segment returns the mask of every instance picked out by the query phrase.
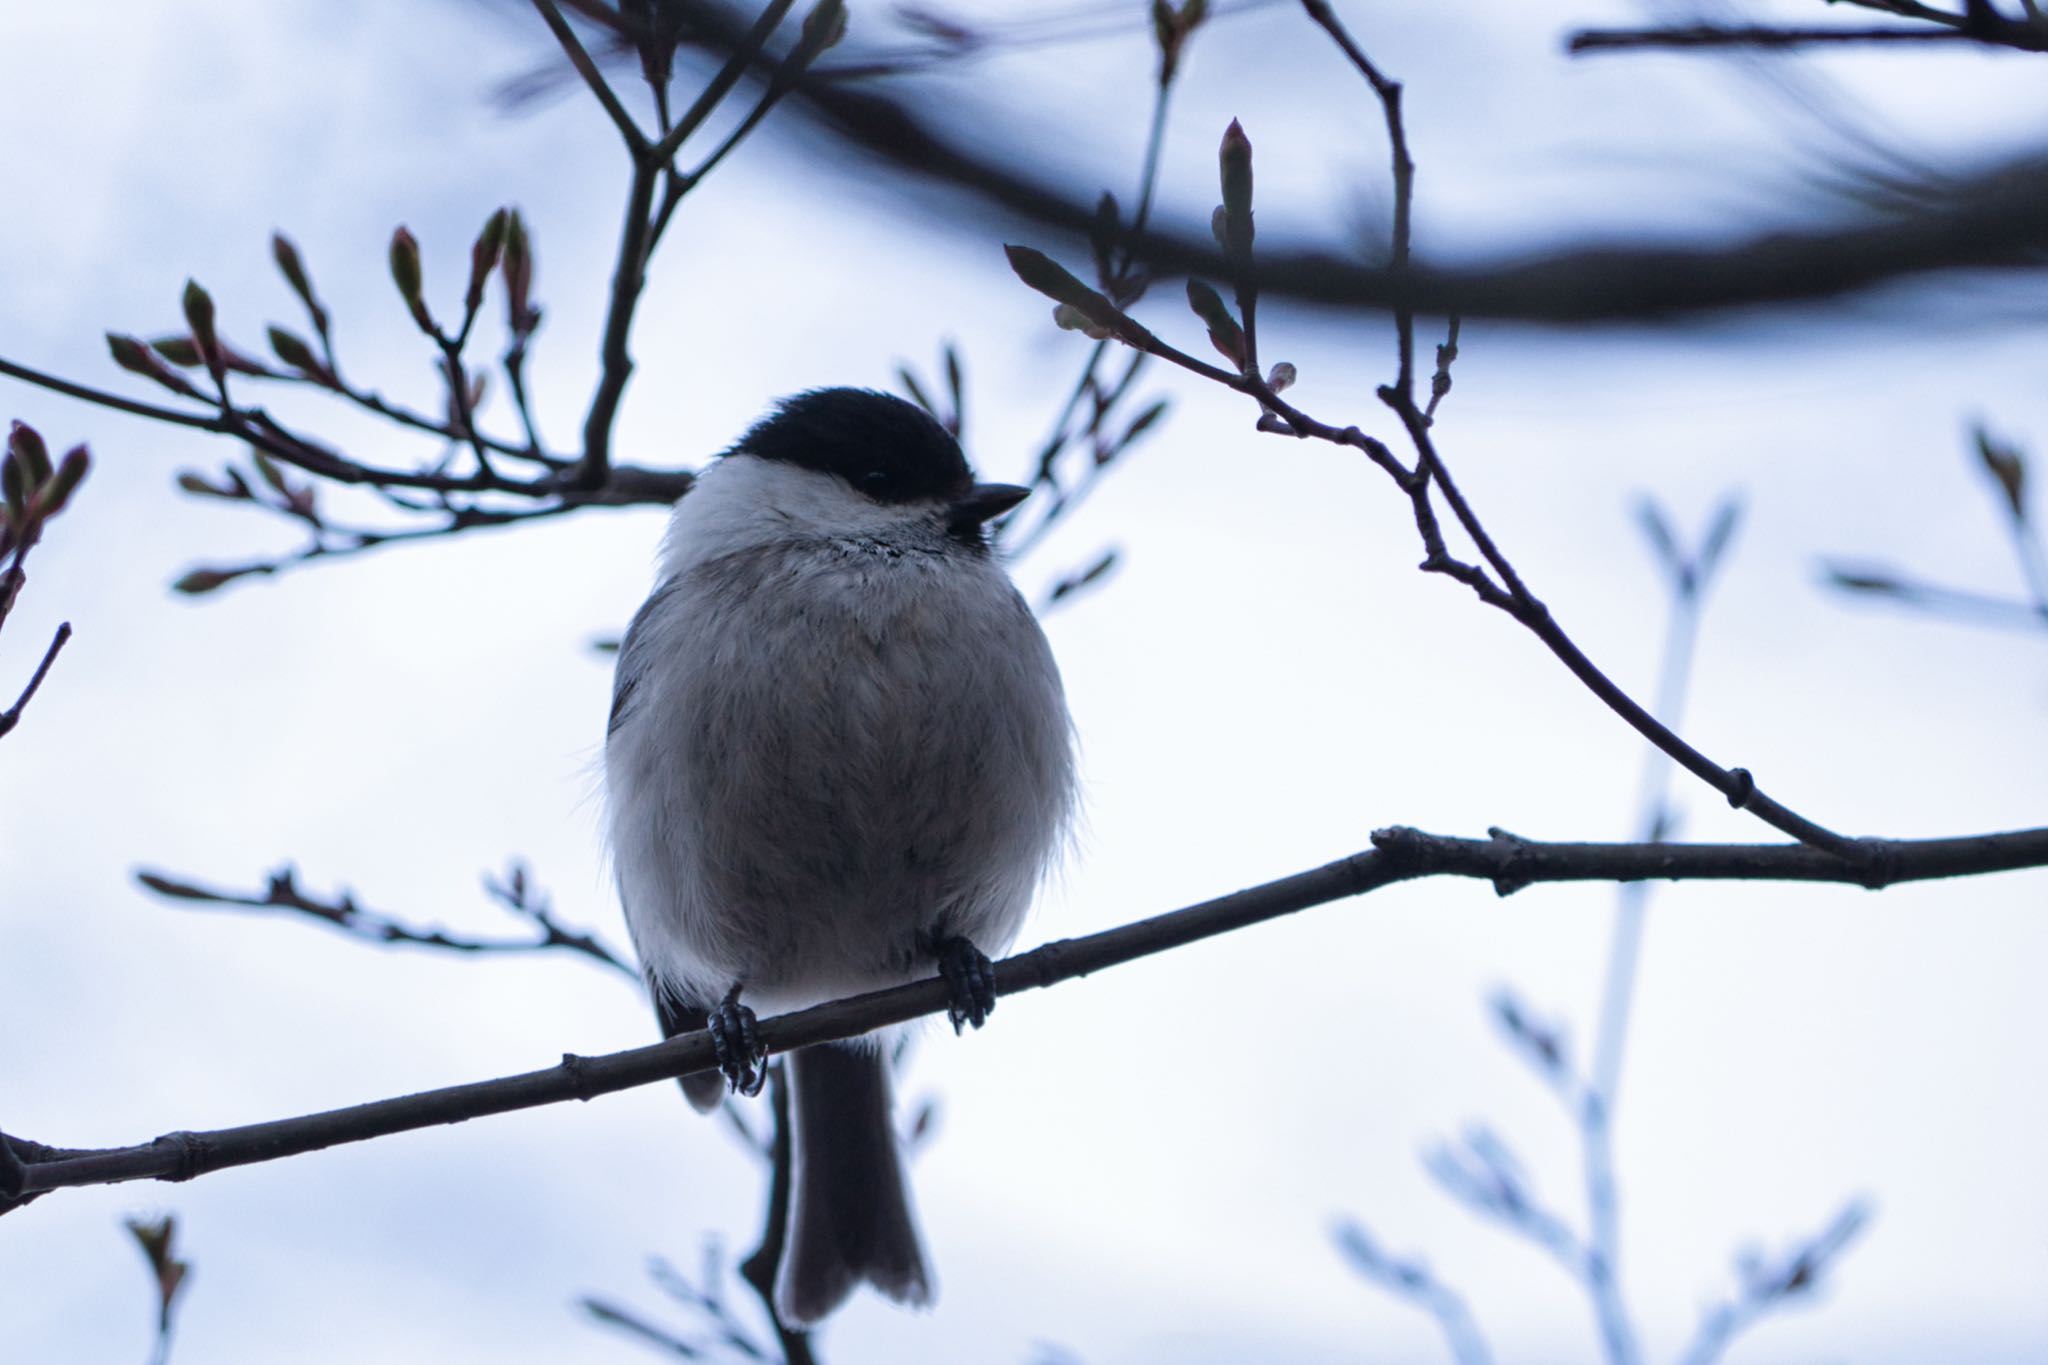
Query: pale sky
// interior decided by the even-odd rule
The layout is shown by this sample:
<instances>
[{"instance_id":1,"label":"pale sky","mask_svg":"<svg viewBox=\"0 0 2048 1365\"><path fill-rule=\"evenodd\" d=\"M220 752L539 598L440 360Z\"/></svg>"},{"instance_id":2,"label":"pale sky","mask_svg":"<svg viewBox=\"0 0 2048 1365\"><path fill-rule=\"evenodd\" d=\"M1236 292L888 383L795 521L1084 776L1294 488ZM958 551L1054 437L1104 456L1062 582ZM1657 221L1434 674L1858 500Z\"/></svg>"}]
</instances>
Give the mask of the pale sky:
<instances>
[{"instance_id":1,"label":"pale sky","mask_svg":"<svg viewBox=\"0 0 2048 1365\"><path fill-rule=\"evenodd\" d=\"M306 887L475 935L508 930L476 880L521 856L569 918L625 942L602 865L593 781L610 680L589 642L618 632L648 588L661 511L606 512L330 563L188 601L166 587L183 570L288 550L291 529L172 486L241 452L6 382L0 412L95 450L95 474L41 549L0 645L4 702L63 618L78 634L0 757L0 1126L80 1147L292 1115L653 1041L651 1013L629 988L573 960L472 960L374 949L303 923L172 908L135 887L138 866L247 889L290 860ZM1329 1237L1350 1216L1460 1289L1503 1363L1594 1359L1586 1300L1539 1252L1450 1203L1416 1157L1477 1119L1507 1135L1554 1206L1582 1218L1576 1147L1556 1103L1494 1034L1483 1001L1501 984L1589 1039L1612 890L1404 885L1005 1003L980 1035L926 1034L901 1089L942 1099L939 1130L913 1171L942 1294L926 1317L858 1297L824 1336L828 1359L1022 1362L1053 1342L1091 1363L1442 1360L1431 1323L1350 1272ZM1941 282L1834 309L1572 335L1471 322L1439 428L1445 456L1516 564L1598 662L1647 697L1664 626L1659 586L1629 508L1649 493L1690 538L1731 489L1749 513L1705 622L1686 733L1816 819L1854 833L1934 836L2042 823L2043 642L1850 605L1816 585L1822 555L1890 559L1952 584L2017 595L2017 571L1964 435L1977 416L2034 450L2048 437L2039 285ZM1426 576L1403 499L1355 453L1260 435L1234 396L1155 370L1147 388L1175 404L1164 430L1017 574L1032 594L1115 543L1121 572L1047 620L1081 736L1087 833L1018 946L1106 927L1329 861L1388 825L1591 840L1626 834L1643 746L1517 626ZM546 318L532 363L542 431L569 448L588 394L626 167L602 115L580 97L507 118L489 96L550 49L518 5L129 3L0 10L0 356L151 398L105 359L102 331L171 332L187 275L211 288L231 339L302 320L267 256L274 226L298 240L356 375L423 407L437 402L428 356L387 282L384 245L401 222L424 243L429 291L453 299L477 225L508 201L533 225ZM1685 885L1655 894L1618 1126L1626 1285L1651 1360L1673 1360L1743 1244L1781 1249L1861 1194L1877 1217L1814 1302L1754 1329L1731 1361L2024 1361L2048 1353L2042 873L1893 889ZM193 1272L174 1361L627 1362L659 1358L581 1317L584 1293L690 1328L643 1274L651 1255L694 1270L708 1236L743 1255L759 1231L757 1168L667 1085L168 1184L58 1191L0 1226L0 1363L145 1359L154 1309L123 1215L173 1211ZM1009 276L994 237L948 235L772 127L688 202L652 272L617 446L636 463L697 465L782 393L831 382L883 385L954 338L968 360L973 450L988 477L1018 478L1087 346ZM1838 143L1765 86L1697 58L1564 58L1569 28L1642 19L1641 6L1588 2L1343 12L1408 93L1423 249L1443 256L1638 228L1717 232L1773 214ZM1197 36L1166 151L1166 205L1205 215L1222 124L1240 116L1258 148L1261 236L1327 237L1386 204L1377 109L1314 28L1285 5ZM1151 66L1138 25L1126 39L974 65L952 87L1129 199ZM1859 110L1948 165L2022 145L2048 105L2024 56L1834 56L1822 68ZM1299 365L1305 410L1394 437L1371 391L1393 368L1388 324L1271 310L1261 350ZM413 453L375 425L292 395L277 410L367 456ZM1703 787L1677 786L1692 838L1765 838ZM1175 284L1140 315L1194 347Z\"/></svg>"}]
</instances>

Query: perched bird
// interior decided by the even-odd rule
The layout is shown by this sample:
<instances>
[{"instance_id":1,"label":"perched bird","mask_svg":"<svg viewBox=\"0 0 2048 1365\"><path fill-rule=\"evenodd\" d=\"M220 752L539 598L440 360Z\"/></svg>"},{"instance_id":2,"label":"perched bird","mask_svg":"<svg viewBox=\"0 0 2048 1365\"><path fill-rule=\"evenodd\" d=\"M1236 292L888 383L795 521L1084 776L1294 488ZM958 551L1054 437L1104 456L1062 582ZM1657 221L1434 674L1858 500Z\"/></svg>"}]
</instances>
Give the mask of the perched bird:
<instances>
[{"instance_id":1,"label":"perched bird","mask_svg":"<svg viewBox=\"0 0 2048 1365\"><path fill-rule=\"evenodd\" d=\"M989 547L986 524L1027 496L1023 487L976 483L956 439L917 406L878 392L834 387L789 397L704 471L676 509L661 552L658 582L627 631L618 655L605 763L610 841L627 922L666 1035L710 1027L725 1073L684 1079L691 1102L709 1112L733 1089L759 1090L762 1058L750 1007L782 1012L939 973L951 985L953 1026L982 1023L995 1001L988 953L1008 947L1062 838L1074 801L1071 729L1058 671L1040 627ZM831 1313L863 1279L899 1303L928 1305L934 1284L905 1183L885 1054L869 1040L801 1048L789 1056L795 1176L774 1300L783 1324L803 1328Z\"/></svg>"}]
</instances>

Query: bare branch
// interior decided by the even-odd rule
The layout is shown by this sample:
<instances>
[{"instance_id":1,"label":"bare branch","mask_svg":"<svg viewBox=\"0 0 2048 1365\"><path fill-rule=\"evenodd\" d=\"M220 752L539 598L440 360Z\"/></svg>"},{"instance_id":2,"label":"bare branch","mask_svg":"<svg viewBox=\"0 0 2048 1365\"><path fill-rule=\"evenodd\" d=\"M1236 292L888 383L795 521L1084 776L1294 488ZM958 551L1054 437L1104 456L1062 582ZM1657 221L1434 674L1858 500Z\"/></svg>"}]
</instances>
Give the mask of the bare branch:
<instances>
[{"instance_id":1,"label":"bare branch","mask_svg":"<svg viewBox=\"0 0 2048 1365\"><path fill-rule=\"evenodd\" d=\"M1398 827L1376 832L1373 848L1275 882L1088 936L1051 943L996 964L997 995L1045 987L1326 903L1432 875L1488 880L1503 895L1537 882L1660 880L1759 880L1843 883L1871 887L2048 865L2048 828L1940 839L1864 842L1872 856L1859 866L1803 845L1540 843L1495 830L1487 840L1459 839ZM0 1162L0 1210L56 1188L144 1179L187 1180L208 1172L483 1116L595 1096L718 1069L709 1033L694 1031L651 1046L589 1058L567 1053L559 1066L311 1115L209 1132L172 1132L139 1146L98 1150L60 1149L6 1134L19 1170ZM762 1021L759 1036L770 1054L854 1036L944 1010L948 1003L948 985L936 977Z\"/></svg>"},{"instance_id":2,"label":"bare branch","mask_svg":"<svg viewBox=\"0 0 2048 1365\"><path fill-rule=\"evenodd\" d=\"M553 0L534 0L535 6L574 68L611 119L636 161L643 159L650 149L647 138L624 108Z\"/></svg>"},{"instance_id":3,"label":"bare branch","mask_svg":"<svg viewBox=\"0 0 2048 1365\"><path fill-rule=\"evenodd\" d=\"M1682 1358L1683 1365L1713 1365L1736 1335L1765 1316L1810 1297L1839 1256L1860 1233L1872 1214L1867 1200L1856 1199L1847 1204L1826 1227L1774 1262L1752 1252L1737 1261L1741 1284L1739 1295L1708 1310L1703 1316L1696 1336Z\"/></svg>"},{"instance_id":4,"label":"bare branch","mask_svg":"<svg viewBox=\"0 0 2048 1365\"><path fill-rule=\"evenodd\" d=\"M576 929L557 919L546 896L530 885L525 868L515 863L502 880L486 876L483 886L491 898L510 912L530 922L538 934L537 938L508 940L468 938L410 924L358 905L353 893L345 890L329 900L310 896L300 889L290 865L271 873L261 894L217 890L149 870L139 871L136 879L148 890L178 903L287 911L331 925L354 937L382 945L408 945L466 953L530 953L557 949L568 950L637 980L640 975L627 961L588 931Z\"/></svg>"},{"instance_id":5,"label":"bare branch","mask_svg":"<svg viewBox=\"0 0 2048 1365\"><path fill-rule=\"evenodd\" d=\"M1723 48L1782 50L1823 45L1984 43L2039 50L2038 40L2032 43L2010 37L1982 37L1957 29L1731 26L1695 25L1665 28L1583 30L1570 35L1566 49L1573 54L1639 50L1677 50Z\"/></svg>"},{"instance_id":6,"label":"bare branch","mask_svg":"<svg viewBox=\"0 0 2048 1365\"><path fill-rule=\"evenodd\" d=\"M12 706L0 712L0 737L10 733L18 724L24 709L40 687L59 653L73 633L70 622L60 623L42 658L25 687Z\"/></svg>"},{"instance_id":7,"label":"bare branch","mask_svg":"<svg viewBox=\"0 0 2048 1365\"><path fill-rule=\"evenodd\" d=\"M1441 1282L1420 1258L1405 1259L1391 1255L1380 1248L1361 1224L1346 1219L1332 1232L1339 1249L1354 1269L1392 1294L1418 1306L1435 1318L1456 1365L1490 1365L1492 1354L1478 1330L1462 1296Z\"/></svg>"}]
</instances>

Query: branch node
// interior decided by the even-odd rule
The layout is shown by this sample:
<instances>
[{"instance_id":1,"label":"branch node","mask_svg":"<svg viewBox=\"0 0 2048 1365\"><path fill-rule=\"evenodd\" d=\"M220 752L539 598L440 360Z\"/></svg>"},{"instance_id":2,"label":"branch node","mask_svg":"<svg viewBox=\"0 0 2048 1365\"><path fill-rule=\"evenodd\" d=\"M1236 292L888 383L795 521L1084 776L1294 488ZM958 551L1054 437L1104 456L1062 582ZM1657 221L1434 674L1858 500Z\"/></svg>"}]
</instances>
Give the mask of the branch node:
<instances>
[{"instance_id":1,"label":"branch node","mask_svg":"<svg viewBox=\"0 0 2048 1365\"><path fill-rule=\"evenodd\" d=\"M560 1064L571 1085L574 1097L580 1102L589 1102L597 1093L591 1087L589 1074L585 1058L578 1054L564 1052Z\"/></svg>"},{"instance_id":2,"label":"branch node","mask_svg":"<svg viewBox=\"0 0 2048 1365\"><path fill-rule=\"evenodd\" d=\"M1746 768L1736 767L1728 770L1733 785L1726 795L1728 803L1735 810L1744 810L1756 794L1756 785L1754 777Z\"/></svg>"},{"instance_id":3,"label":"branch node","mask_svg":"<svg viewBox=\"0 0 2048 1365\"><path fill-rule=\"evenodd\" d=\"M1900 861L1898 844L1895 840L1869 837L1854 840L1864 855L1862 859L1866 870L1861 882L1866 890L1883 890L1898 879Z\"/></svg>"},{"instance_id":4,"label":"branch node","mask_svg":"<svg viewBox=\"0 0 2048 1365\"><path fill-rule=\"evenodd\" d=\"M1528 839L1493 825L1487 832L1493 847L1500 851L1498 869L1490 880L1496 895L1502 898L1509 896L1531 884L1532 879L1518 870L1518 866L1525 861L1529 844Z\"/></svg>"},{"instance_id":5,"label":"branch node","mask_svg":"<svg viewBox=\"0 0 2048 1365\"><path fill-rule=\"evenodd\" d=\"M150 1145L155 1148L169 1150L172 1154L173 1168L158 1178L174 1182L187 1181L205 1173L209 1168L206 1161L209 1151L209 1144L203 1135L189 1131L178 1131L159 1136Z\"/></svg>"}]
</instances>

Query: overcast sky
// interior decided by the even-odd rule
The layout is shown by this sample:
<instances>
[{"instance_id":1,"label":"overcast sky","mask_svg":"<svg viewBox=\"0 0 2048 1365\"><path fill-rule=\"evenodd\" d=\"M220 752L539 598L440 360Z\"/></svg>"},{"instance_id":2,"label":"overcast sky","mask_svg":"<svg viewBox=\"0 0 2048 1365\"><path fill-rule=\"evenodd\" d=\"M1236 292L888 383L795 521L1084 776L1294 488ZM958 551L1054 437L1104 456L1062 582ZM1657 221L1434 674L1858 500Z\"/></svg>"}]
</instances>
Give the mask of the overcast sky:
<instances>
[{"instance_id":1,"label":"overcast sky","mask_svg":"<svg viewBox=\"0 0 2048 1365\"><path fill-rule=\"evenodd\" d=\"M601 861L593 780L610 679L591 642L618 632L648 588L660 511L607 512L331 563L189 601L166 586L184 569L289 550L289 527L178 494L172 479L239 451L6 382L0 412L95 450L94 476L42 548L0 645L0 695L9 701L59 619L79 632L0 760L0 1126L81 1147L297 1114L653 1041L650 1012L630 987L575 960L470 960L372 949L307 924L169 907L135 887L138 866L249 889L287 860L311 888L472 934L511 929L478 892L478 874L523 857L569 918L625 940ZM1494 1033L1483 1003L1502 984L1589 1038L1613 893L1441 883L1344 902L1005 1004L980 1035L925 1034L901 1089L943 1105L914 1177L942 1290L929 1317L859 1297L826 1333L829 1359L1022 1362L1052 1342L1093 1363L1443 1359L1432 1324L1348 1271L1329 1230L1351 1216L1461 1289L1502 1362L1592 1359L1586 1300L1541 1253L1451 1204L1416 1156L1480 1118L1510 1138L1546 1199L1580 1219L1577 1147L1557 1104ZM1517 566L1595 658L1643 697L1653 690L1664 604L1630 506L1653 495L1689 539L1730 491L1748 511L1704 628L1685 732L1817 820L1856 833L1934 836L2042 823L2048 699L2040 637L1918 620L1849 603L1818 586L1821 556L1884 558L1987 593L2021 590L1996 509L1964 443L1978 416L2029 447L2048 436L2039 287L1946 280L1831 309L1579 334L1471 323L1439 429L1445 455ZM1355 453L1261 435L1233 396L1154 371L1171 419L1075 519L1016 569L1031 594L1114 544L1121 571L1047 620L1081 734L1088 828L1023 943L1092 931L1331 860L1387 825L1579 839L1626 835L1644 747L1524 633L1445 580L1424 577L1404 500ZM102 331L171 332L188 274L212 289L231 339L301 319L267 257L273 227L299 241L355 375L423 407L437 403L429 357L387 282L384 245L401 221L423 242L430 295L453 300L477 225L508 201L533 225L546 320L532 360L541 430L570 449L588 393L626 168L601 113L573 94L508 117L491 92L551 53L520 5L126 3L0 9L0 356L149 398L105 359ZM1814 1304L1756 1328L1731 1360L2024 1361L2048 1355L2044 876L1889 890L1689 885L1655 893L1618 1123L1626 1285L1652 1359L1673 1359L1745 1244L1781 1248L1862 1195L1877 1216ZM621 1362L656 1358L583 1319L573 1300L597 1292L688 1328L643 1273L651 1255L694 1269L708 1237L743 1255L758 1231L759 1173L739 1145L664 1086L205 1177L53 1194L0 1227L0 1361L143 1360L153 1311L123 1215L173 1211L194 1271L175 1360ZM1444 257L1638 229L1705 236L1827 209L1809 180L1867 127L1941 166L1970 166L2043 125L2037 58L1923 52L1833 58L1791 90L1694 57L1565 58L1568 29L1646 15L1625 2L1343 8L1382 65L1408 82L1422 249ZM1007 273L995 240L772 127L687 203L653 270L617 445L635 463L697 465L781 394L822 383L884 384L955 339L968 362L971 447L989 477L1019 477L1086 349ZM1241 116L1258 149L1260 235L1332 239L1387 204L1377 109L1321 35L1286 5L1219 23L1194 43L1164 160L1167 211L1206 215L1222 124ZM1085 195L1135 180L1151 59L1141 21L1116 38L982 62L947 80L963 111L1039 139ZM1273 312L1261 350L1300 366L1305 410L1393 436L1371 390L1392 375L1389 327ZM420 455L377 426L290 395L277 408L366 458ZM1690 837L1763 838L1703 787L1678 786ZM1193 347L1171 287L1143 315Z\"/></svg>"}]
</instances>

